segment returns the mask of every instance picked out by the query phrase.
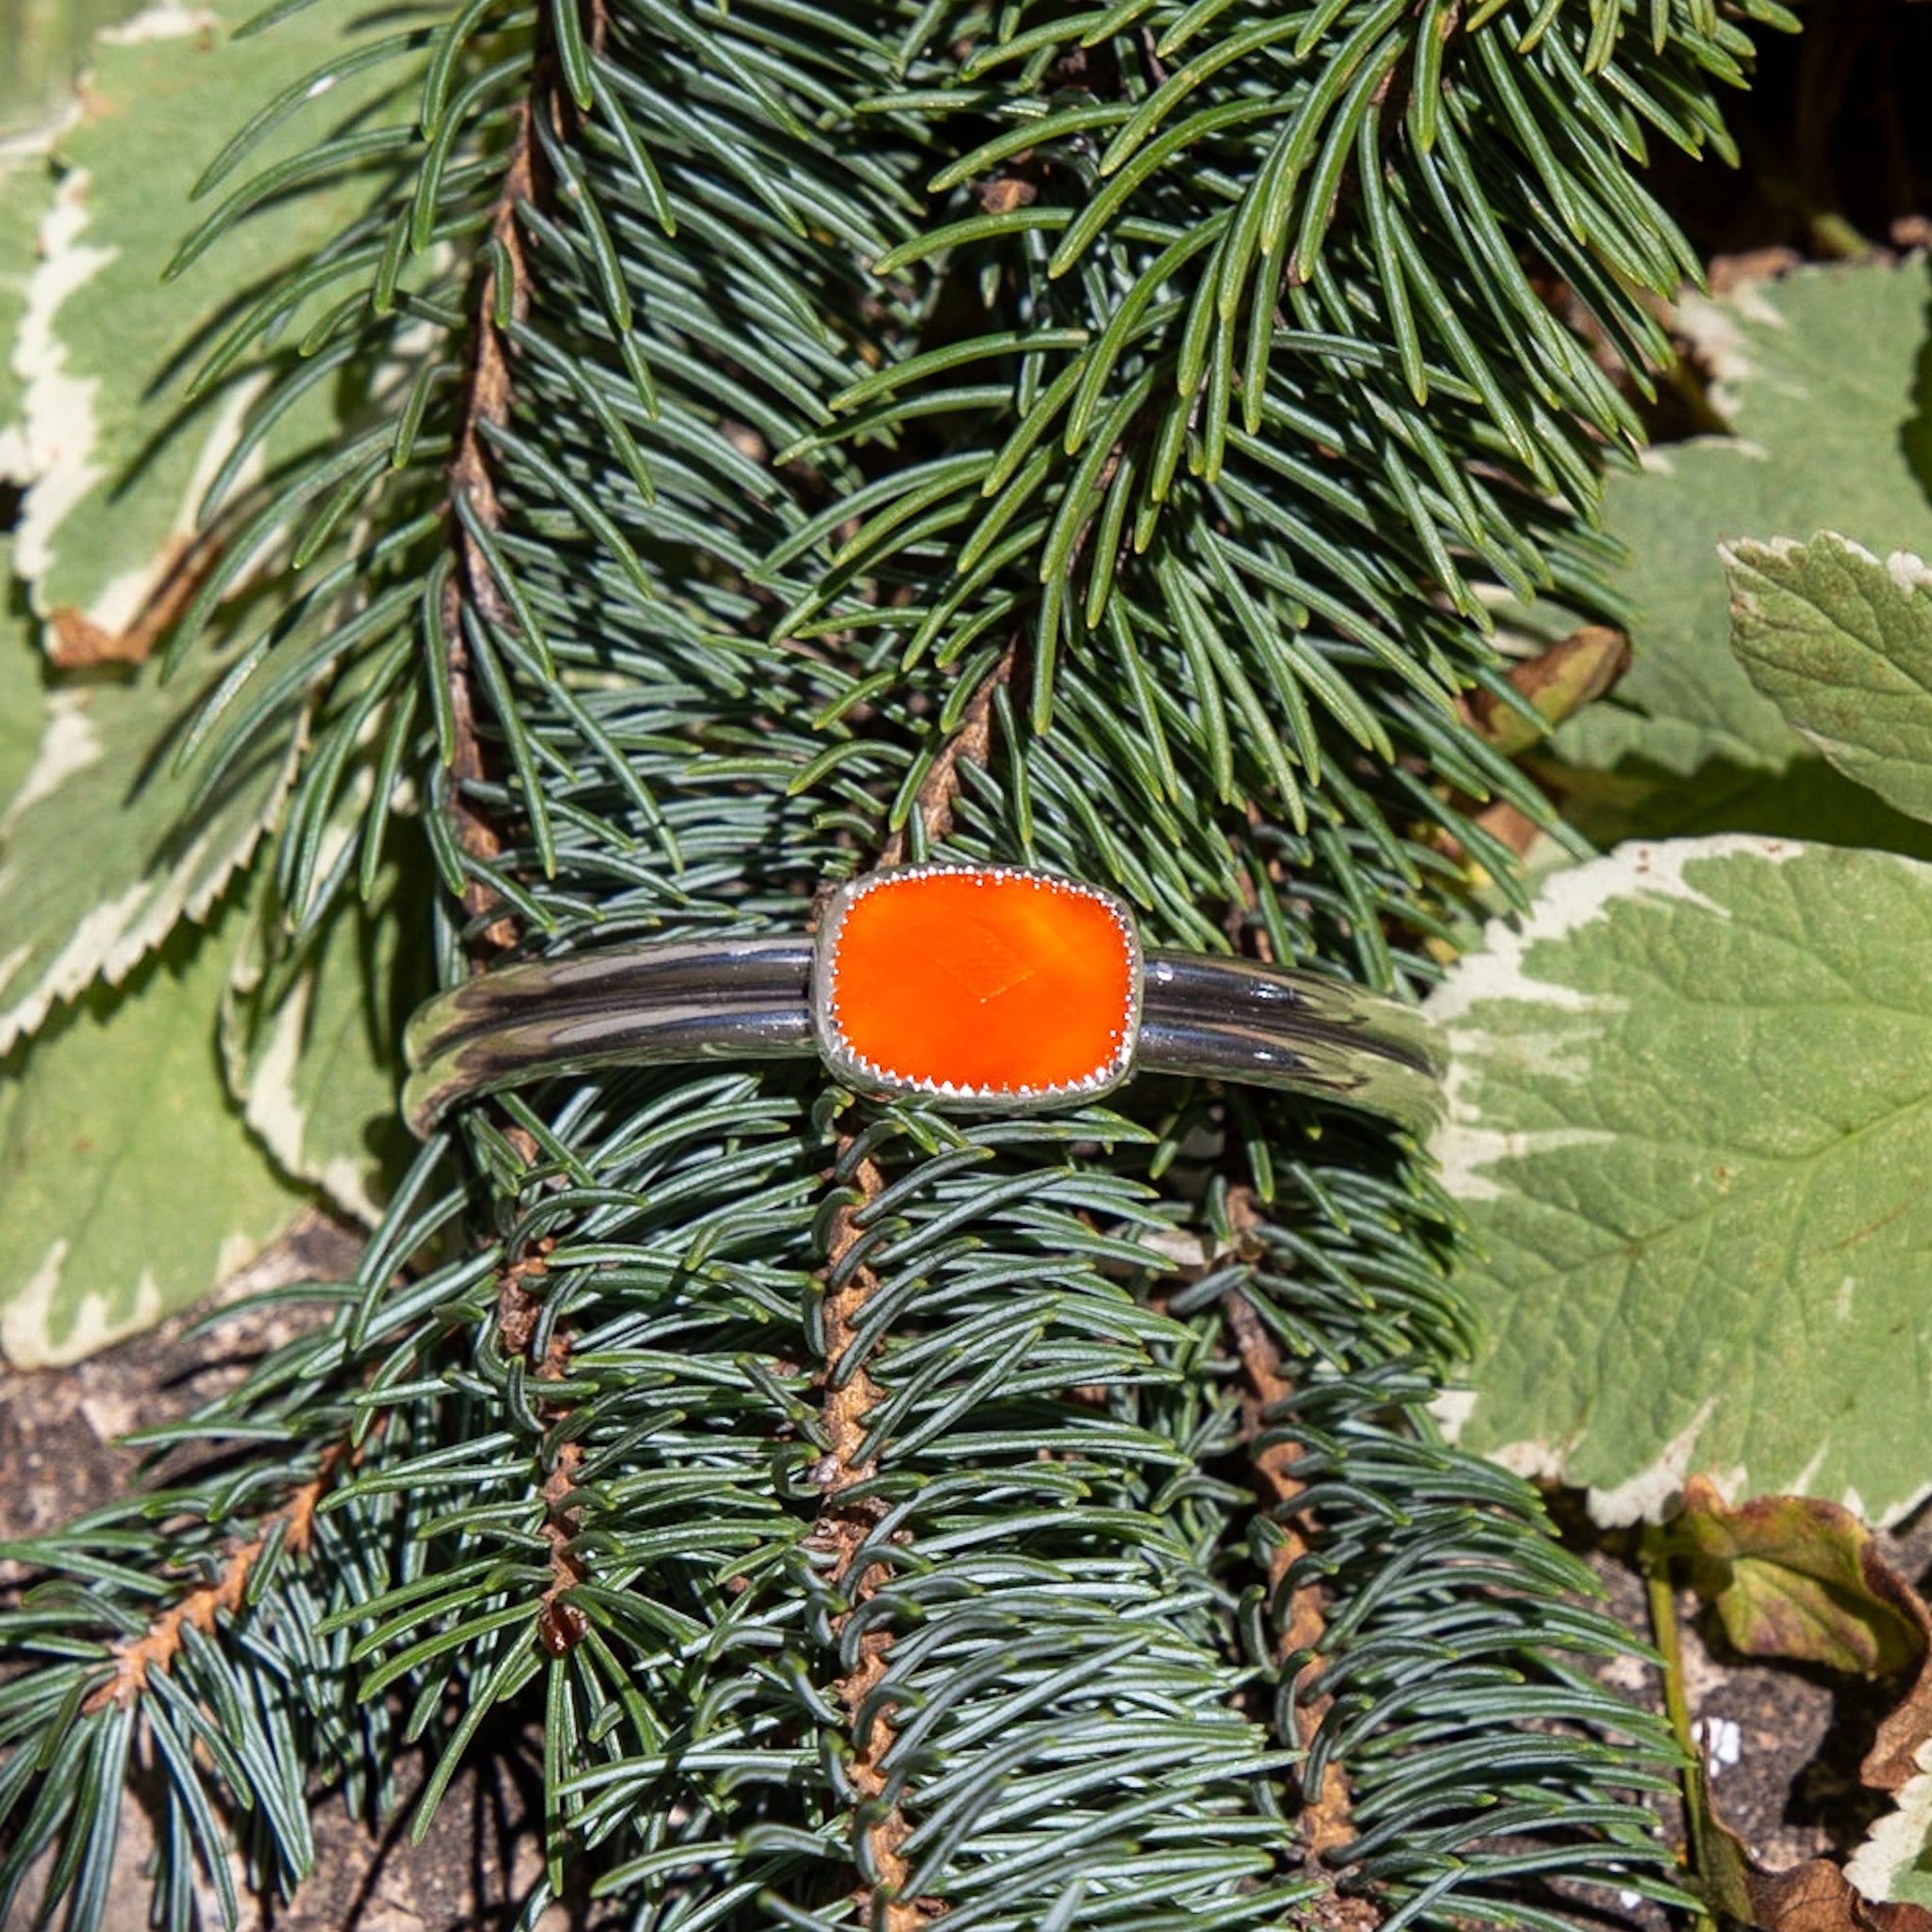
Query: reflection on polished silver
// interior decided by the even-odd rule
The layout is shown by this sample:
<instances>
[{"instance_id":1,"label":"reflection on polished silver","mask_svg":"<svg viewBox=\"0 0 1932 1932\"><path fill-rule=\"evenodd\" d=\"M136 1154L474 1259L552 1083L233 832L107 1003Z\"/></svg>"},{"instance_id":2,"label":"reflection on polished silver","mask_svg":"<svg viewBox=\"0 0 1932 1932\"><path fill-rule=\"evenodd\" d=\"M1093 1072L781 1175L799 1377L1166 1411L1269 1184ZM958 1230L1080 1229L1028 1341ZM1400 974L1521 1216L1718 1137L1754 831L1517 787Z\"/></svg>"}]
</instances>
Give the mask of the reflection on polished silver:
<instances>
[{"instance_id":1,"label":"reflection on polished silver","mask_svg":"<svg viewBox=\"0 0 1932 1932\"><path fill-rule=\"evenodd\" d=\"M1139 948L1127 908L1109 892L1005 868L983 868L983 879L1098 899L1126 925L1131 971L1124 1044L1103 1071L1062 1087L958 1091L932 1076L887 1075L869 1062L861 1069L831 1023L829 938L863 881L843 889L813 938L728 937L654 941L492 969L426 1002L407 1027L405 1111L415 1133L425 1136L458 1102L541 1077L625 1065L821 1057L843 1084L876 1094L915 1094L935 1106L981 1111L1076 1105L1140 1073L1191 1075L1277 1088L1370 1111L1420 1135L1441 1113L1441 1048L1416 1009L1330 978L1229 958ZM906 881L940 874L974 878L971 868L923 867L886 876Z\"/></svg>"}]
</instances>

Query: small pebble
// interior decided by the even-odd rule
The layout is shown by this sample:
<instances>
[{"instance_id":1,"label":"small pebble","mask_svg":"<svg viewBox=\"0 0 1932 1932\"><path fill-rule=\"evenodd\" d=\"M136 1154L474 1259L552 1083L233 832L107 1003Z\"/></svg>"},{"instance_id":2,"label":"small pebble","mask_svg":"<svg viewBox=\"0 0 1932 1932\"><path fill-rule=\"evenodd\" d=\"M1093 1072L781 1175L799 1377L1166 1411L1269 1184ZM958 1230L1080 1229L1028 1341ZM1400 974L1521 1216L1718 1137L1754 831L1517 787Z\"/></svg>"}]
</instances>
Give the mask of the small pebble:
<instances>
[{"instance_id":1,"label":"small pebble","mask_svg":"<svg viewBox=\"0 0 1932 1932\"><path fill-rule=\"evenodd\" d=\"M1711 1773L1714 1777L1723 1770L1740 1763L1741 1753L1741 1729L1736 1722L1721 1717L1698 1720L1692 1726L1692 1736L1707 1744Z\"/></svg>"}]
</instances>

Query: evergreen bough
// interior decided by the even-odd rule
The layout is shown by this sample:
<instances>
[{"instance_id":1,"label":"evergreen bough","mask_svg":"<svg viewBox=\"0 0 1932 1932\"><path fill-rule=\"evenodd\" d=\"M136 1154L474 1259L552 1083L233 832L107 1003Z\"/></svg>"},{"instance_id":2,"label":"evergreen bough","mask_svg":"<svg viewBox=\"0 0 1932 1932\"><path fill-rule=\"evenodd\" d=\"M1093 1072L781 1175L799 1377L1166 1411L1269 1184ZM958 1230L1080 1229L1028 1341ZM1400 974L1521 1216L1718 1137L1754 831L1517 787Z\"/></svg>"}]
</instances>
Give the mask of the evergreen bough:
<instances>
[{"instance_id":1,"label":"evergreen bough","mask_svg":"<svg viewBox=\"0 0 1932 1932\"><path fill-rule=\"evenodd\" d=\"M1794 25L1774 0L1134 0L1095 8L925 0L473 0L387 8L343 43L390 91L339 123L314 85L262 104L214 169L184 260L249 212L325 177L363 182L367 212L300 269L222 317L202 382L269 375L208 506L220 542L176 645L300 570L206 708L192 746L208 787L276 734L308 741L274 850L289 946L425 846L441 879L389 911L434 926L443 974L637 936L798 927L826 881L928 856L1034 863L1122 890L1155 943L1252 952L1410 993L1428 984L1474 867L1510 875L1474 802L1541 803L1457 707L1459 693L1519 708L1484 615L1500 592L1615 620L1592 518L1601 470L1640 440L1626 391L1668 348L1648 306L1697 265L1635 174L1653 140L1727 152L1716 97L1750 66L1747 28ZM1302 1101L1148 1079L1078 1113L966 1122L853 1099L792 1063L564 1079L477 1107L410 1168L355 1281L318 1290L333 1315L202 1412L141 1439L190 1474L5 1554L46 1574L0 1617L0 1920L36 1859L81 1932L99 1920L132 1764L158 1771L158 1922L192 1924L196 1867L232 1912L231 1838L258 1888L300 1882L320 1791L380 1818L407 1745L427 1747L425 1820L481 1727L508 1706L541 1719L548 1868L525 1918L588 1875L642 1928L1252 1928L1299 1923L1554 1928L1577 1880L1677 1897L1639 1791L1666 1780L1666 1735L1594 1684L1580 1659L1626 1647L1522 1483L1438 1443L1426 1410L1463 1344L1455 1218L1412 1145ZM349 398L342 437L251 483L257 440L310 383ZM250 144L301 113L314 144L251 176Z\"/></svg>"}]
</instances>

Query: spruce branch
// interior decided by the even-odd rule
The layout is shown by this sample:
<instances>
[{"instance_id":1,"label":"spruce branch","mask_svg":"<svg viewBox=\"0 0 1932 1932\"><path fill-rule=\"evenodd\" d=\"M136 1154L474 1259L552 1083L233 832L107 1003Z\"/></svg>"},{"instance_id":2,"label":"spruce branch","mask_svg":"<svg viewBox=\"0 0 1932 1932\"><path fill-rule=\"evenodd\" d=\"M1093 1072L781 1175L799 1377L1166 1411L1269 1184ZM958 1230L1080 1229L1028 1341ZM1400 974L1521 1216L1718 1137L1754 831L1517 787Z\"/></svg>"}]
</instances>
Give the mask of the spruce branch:
<instances>
[{"instance_id":1,"label":"spruce branch","mask_svg":"<svg viewBox=\"0 0 1932 1932\"><path fill-rule=\"evenodd\" d=\"M81 1715L93 1715L111 1704L125 1710L148 1688L150 1672L166 1672L182 1649L190 1626L204 1639L215 1636L220 1617L236 1617L249 1601L249 1576L272 1552L298 1564L310 1552L316 1509L334 1483L339 1471L358 1459L358 1446L341 1440L323 1451L315 1474L298 1485L278 1508L260 1522L253 1535L225 1551L217 1577L198 1586L154 1617L137 1638L117 1640L111 1646L112 1671L81 1703Z\"/></svg>"},{"instance_id":2,"label":"spruce branch","mask_svg":"<svg viewBox=\"0 0 1932 1932\"><path fill-rule=\"evenodd\" d=\"M589 1627L583 1614L567 1596L590 1574L575 1546L582 1521L574 1496L583 1461L580 1444L567 1439L558 1441L540 1492L544 1507L541 1531L549 1548L550 1576L541 1597L537 1622L538 1640L552 1656L560 1656L581 1641ZM530 1355L541 1315L541 1296L528 1285L547 1274L546 1251L555 1243L544 1236L536 1249L503 1269L496 1315L497 1329L506 1352L522 1357L537 1383L561 1383L569 1378L571 1340L568 1330L552 1326L541 1357L533 1361ZM567 1420L569 1407L539 1395L538 1415L553 1430ZM509 1137L525 1162L534 1162L538 1149L526 1134L512 1127Z\"/></svg>"},{"instance_id":3,"label":"spruce branch","mask_svg":"<svg viewBox=\"0 0 1932 1932\"><path fill-rule=\"evenodd\" d=\"M1012 681L1021 644L1016 636L976 679L961 681L949 707L958 712L957 721L942 714L938 725L944 741L925 767L908 799L904 786L887 819L892 829L879 849L877 869L888 869L907 861L911 844L906 825L916 817L922 852L938 848L952 831L954 804L962 783L960 769L962 762L983 769L991 751L995 695ZM956 701L963 693L963 709Z\"/></svg>"},{"instance_id":4,"label":"spruce branch","mask_svg":"<svg viewBox=\"0 0 1932 1932\"><path fill-rule=\"evenodd\" d=\"M1310 1554L1308 1526L1293 1518L1305 1487L1293 1473L1302 1446L1291 1439L1263 1440L1271 1422L1291 1399L1294 1386L1282 1374L1283 1354L1251 1305L1238 1291L1229 1291L1219 1305L1231 1335L1243 1383L1241 1443L1251 1457L1257 1486L1278 1533L1268 1555L1265 1575L1270 1599L1279 1594L1290 1573ZM1319 1671L1325 1615L1321 1589L1306 1581L1288 1592L1285 1609L1276 1609L1279 1654L1303 1660L1289 1697L1294 1715L1294 1743L1307 1748L1333 1701L1298 1695L1302 1680ZM1312 1790L1305 1785L1300 1827L1310 1853L1318 1859L1344 1851L1355 1837L1347 1775L1341 1764L1330 1757ZM1230 1217L1252 1224L1252 1207Z\"/></svg>"},{"instance_id":5,"label":"spruce branch","mask_svg":"<svg viewBox=\"0 0 1932 1932\"><path fill-rule=\"evenodd\" d=\"M868 1459L868 1421L882 1395L868 1374L853 1328L879 1287L878 1278L861 1263L825 1298L823 1422L829 1453L811 1474L824 1492L824 1503L805 1545L830 1557L824 1579L852 1607L832 1617L832 1634L841 1637L855 1611L891 1578L890 1567L874 1563L855 1571L855 1558L887 1509L877 1498L850 1494L876 1474L876 1459ZM902 1849L912 1828L901 1811L883 1801L890 1782L883 1762L894 1740L892 1704L874 1698L887 1674L892 1635L888 1627L873 1627L858 1642L858 1667L834 1687L852 1731L848 1774L860 1807L874 1814L865 1825L855 1905L864 1920L891 1932L917 1932L942 1909L938 1902L908 1899L905 1890L912 1869ZM828 1274L839 1275L861 1233L856 1215L878 1200L886 1183L874 1162L857 1158L849 1137L839 1144L840 1165L849 1170L855 1200L839 1204L828 1246Z\"/></svg>"},{"instance_id":6,"label":"spruce branch","mask_svg":"<svg viewBox=\"0 0 1932 1932\"><path fill-rule=\"evenodd\" d=\"M489 557L469 525L472 516L488 530L501 519L480 426L485 421L500 426L508 415L509 387L504 329L495 317L501 303L513 323L528 299L521 285L525 269L515 210L533 190L527 117L532 108L525 103L508 169L489 223L494 252L477 288L470 362L448 487L462 508L450 520L458 563L444 580L437 614L443 641L449 731L447 761L458 847L485 866L501 852L504 841L472 801L469 792L486 777L485 757L478 737L470 650L464 636L466 606L486 621L503 625L509 616L491 574ZM463 908L472 920L484 921L501 905L501 896L474 876L464 885ZM506 918L487 924L480 938L486 946L500 949L514 941L515 924Z\"/></svg>"},{"instance_id":7,"label":"spruce branch","mask_svg":"<svg viewBox=\"0 0 1932 1932\"><path fill-rule=\"evenodd\" d=\"M489 772L478 730L472 626L508 630L519 621L500 583L504 573L489 539L504 522L494 478L493 433L503 433L511 416L512 340L528 320L531 264L519 212L525 208L549 210L558 190L557 172L536 125L540 115L559 143L575 139L576 120L591 104L566 92L563 50L568 48L578 89L588 89L586 61L602 52L608 19L601 0L571 0L540 11L528 58L528 91L513 110L513 129L480 257L454 453L447 473L456 568L444 578L438 611L447 684L450 740L444 758L458 845L485 873L505 841L473 796ZM503 896L475 873L464 887L463 910L480 926L475 942L485 953L502 950L516 941L516 922L499 914Z\"/></svg>"}]
</instances>

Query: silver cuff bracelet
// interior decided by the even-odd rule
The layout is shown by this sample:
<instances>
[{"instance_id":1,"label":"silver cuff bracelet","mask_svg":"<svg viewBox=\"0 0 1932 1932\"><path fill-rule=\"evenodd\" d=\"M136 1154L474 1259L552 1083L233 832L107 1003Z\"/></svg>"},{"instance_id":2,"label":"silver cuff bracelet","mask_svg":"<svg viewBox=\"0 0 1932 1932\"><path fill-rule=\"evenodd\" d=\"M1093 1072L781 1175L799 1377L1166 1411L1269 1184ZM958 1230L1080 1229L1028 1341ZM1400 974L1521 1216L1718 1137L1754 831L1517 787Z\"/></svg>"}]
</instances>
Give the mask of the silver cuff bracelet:
<instances>
[{"instance_id":1,"label":"silver cuff bracelet","mask_svg":"<svg viewBox=\"0 0 1932 1932\"><path fill-rule=\"evenodd\" d=\"M1041 874L999 867L924 866L867 874L839 890L813 937L730 937L648 942L490 970L425 1003L407 1026L405 1111L414 1132L425 1136L458 1102L536 1078L625 1065L817 1056L852 1091L877 1097L915 1095L954 1110L1034 1110L1085 1102L1141 1072L1201 1076L1288 1090L1368 1111L1421 1135L1441 1112L1441 1047L1415 1008L1324 977L1238 958L1141 948L1130 908L1111 892Z\"/></svg>"}]
</instances>

